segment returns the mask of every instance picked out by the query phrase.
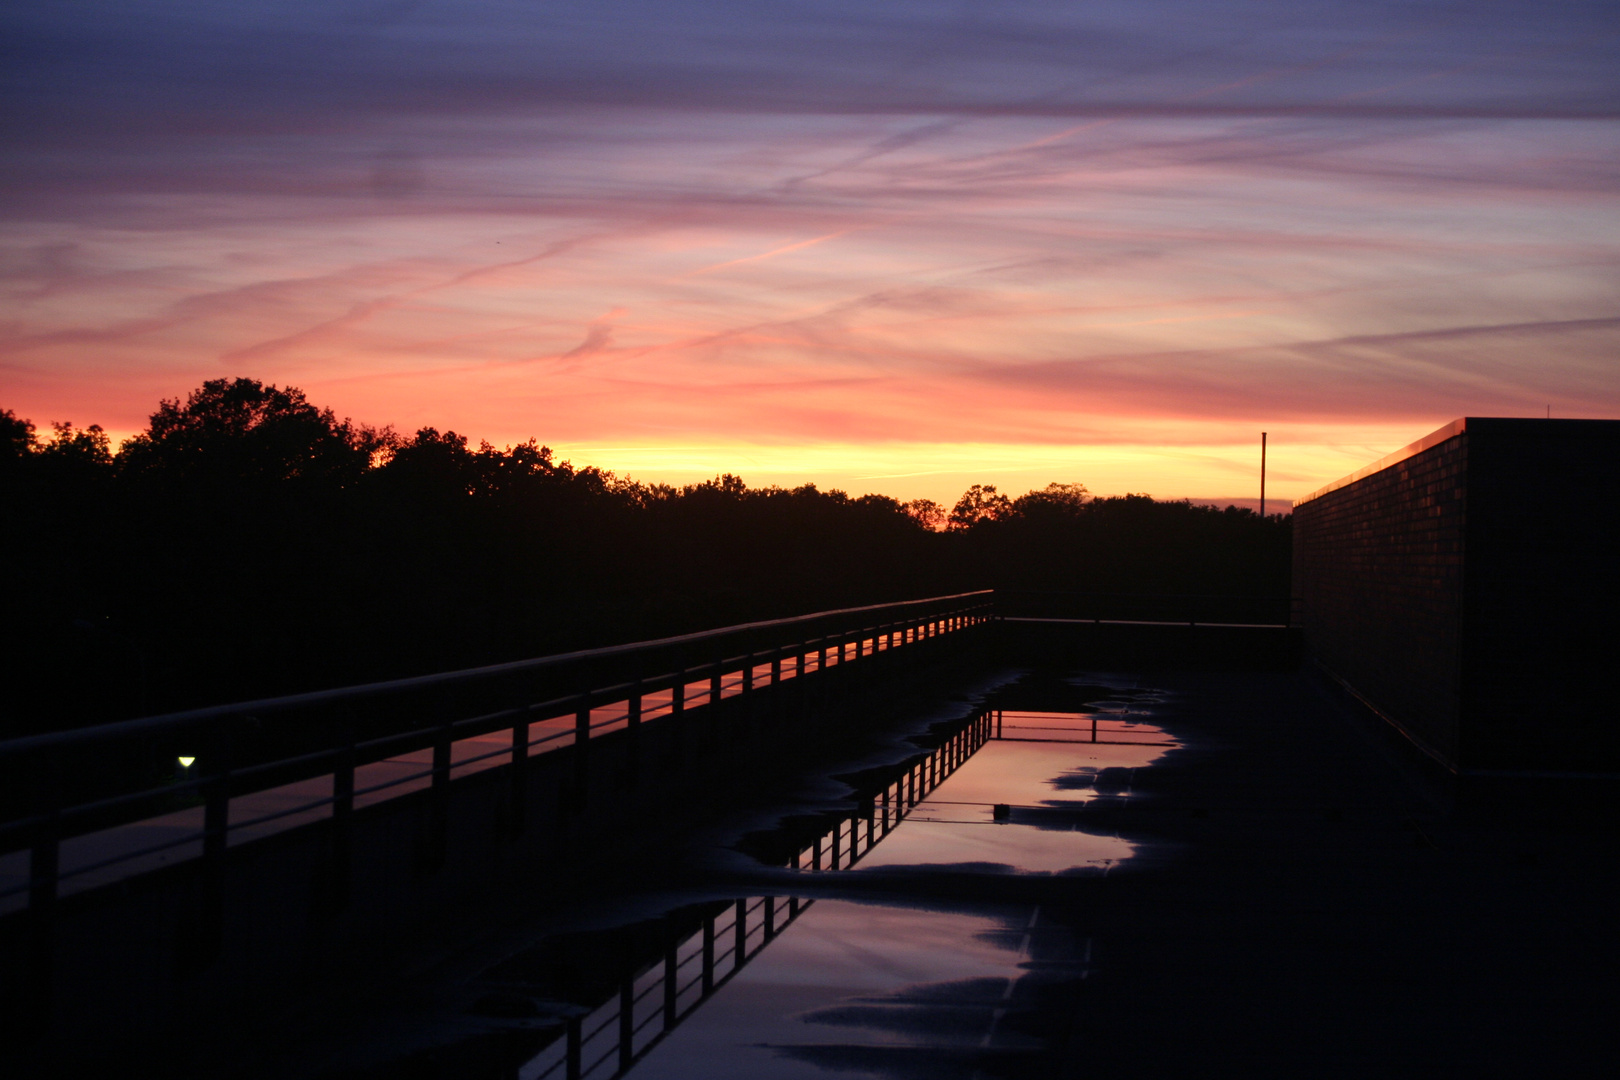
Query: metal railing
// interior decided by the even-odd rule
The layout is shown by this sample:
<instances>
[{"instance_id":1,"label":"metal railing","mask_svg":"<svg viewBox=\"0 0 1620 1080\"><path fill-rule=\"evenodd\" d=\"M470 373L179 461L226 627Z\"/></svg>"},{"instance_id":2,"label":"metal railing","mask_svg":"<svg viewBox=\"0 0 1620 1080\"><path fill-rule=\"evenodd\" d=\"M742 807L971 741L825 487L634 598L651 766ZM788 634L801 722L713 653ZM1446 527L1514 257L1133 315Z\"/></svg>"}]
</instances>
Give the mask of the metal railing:
<instances>
[{"instance_id":1,"label":"metal railing","mask_svg":"<svg viewBox=\"0 0 1620 1080\"><path fill-rule=\"evenodd\" d=\"M515 1070L522 1080L619 1080L736 975L815 901L801 896L741 897L705 914L699 927L666 944L661 953L646 957L618 981L618 987L585 1012L568 1019L557 1039ZM788 858L787 868L808 872L848 870L904 820L932 792L996 735L995 713L979 711L929 754L910 762L879 789L865 791L855 812L837 815L832 826Z\"/></svg>"},{"instance_id":2,"label":"metal railing","mask_svg":"<svg viewBox=\"0 0 1620 1080\"><path fill-rule=\"evenodd\" d=\"M340 840L357 808L418 789L443 797L452 778L507 765L519 831L528 757L573 746L576 789L587 791L591 739L658 721L677 724L695 709L904 649L991 619L989 590L840 610L465 670L222 706L0 742L0 767L11 782L29 788L27 805L0 824L0 876L0 912L25 904L34 915L47 915L62 890L193 857L217 868L231 844L316 820L328 820ZM176 775L152 781L153 763L172 762ZM127 766L105 779L109 759ZM80 769L95 777L87 792ZM26 852L26 873L15 861Z\"/></svg>"},{"instance_id":3,"label":"metal railing","mask_svg":"<svg viewBox=\"0 0 1620 1080\"><path fill-rule=\"evenodd\" d=\"M815 902L797 897L760 896L740 898L703 919L700 927L666 946L661 956L644 964L622 980L615 993L588 1013L570 1018L558 1039L514 1071L523 1080L578 1080L621 1077L742 970L757 955Z\"/></svg>"}]
</instances>

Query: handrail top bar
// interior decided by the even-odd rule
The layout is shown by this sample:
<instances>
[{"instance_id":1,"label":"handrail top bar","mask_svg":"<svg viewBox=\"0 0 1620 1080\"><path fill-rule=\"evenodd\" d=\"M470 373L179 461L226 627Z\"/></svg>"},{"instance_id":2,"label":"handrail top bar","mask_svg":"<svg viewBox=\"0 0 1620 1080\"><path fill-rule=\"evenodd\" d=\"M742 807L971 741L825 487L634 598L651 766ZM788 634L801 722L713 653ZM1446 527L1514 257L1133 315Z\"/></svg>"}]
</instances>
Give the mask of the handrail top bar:
<instances>
[{"instance_id":1,"label":"handrail top bar","mask_svg":"<svg viewBox=\"0 0 1620 1080\"><path fill-rule=\"evenodd\" d=\"M631 654L638 651L698 642L751 630L794 625L831 617L991 596L995 590L985 589L949 595L839 609L771 620L764 620L663 638L410 677L201 708L0 741L0 757L68 745L118 739L243 714L277 712L305 706L333 703L372 695L420 689L477 678L545 668L571 662Z\"/></svg>"}]
</instances>

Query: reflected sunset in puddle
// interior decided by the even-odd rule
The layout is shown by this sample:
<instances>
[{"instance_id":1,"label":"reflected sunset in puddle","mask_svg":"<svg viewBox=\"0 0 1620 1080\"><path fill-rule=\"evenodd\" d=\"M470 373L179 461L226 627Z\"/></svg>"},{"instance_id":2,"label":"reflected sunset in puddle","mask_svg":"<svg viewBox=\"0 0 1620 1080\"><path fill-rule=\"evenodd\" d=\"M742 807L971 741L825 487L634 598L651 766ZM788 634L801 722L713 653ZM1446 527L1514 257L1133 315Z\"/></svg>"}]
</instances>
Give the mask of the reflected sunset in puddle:
<instances>
[{"instance_id":1,"label":"reflected sunset in puddle","mask_svg":"<svg viewBox=\"0 0 1620 1080\"><path fill-rule=\"evenodd\" d=\"M860 869L935 866L1001 868L1019 872L1054 873L1091 867L1107 869L1135 855L1135 846L1117 836L1082 830L1080 816L1060 814L1103 798L1129 798L1133 770L1149 766L1177 744L1158 725L1127 722L1105 713L998 712L992 718L998 732L913 809L904 823L860 860ZM1046 811L1037 820L1019 821L1021 809ZM995 820L997 805L1008 807L1008 820Z\"/></svg>"}]
</instances>

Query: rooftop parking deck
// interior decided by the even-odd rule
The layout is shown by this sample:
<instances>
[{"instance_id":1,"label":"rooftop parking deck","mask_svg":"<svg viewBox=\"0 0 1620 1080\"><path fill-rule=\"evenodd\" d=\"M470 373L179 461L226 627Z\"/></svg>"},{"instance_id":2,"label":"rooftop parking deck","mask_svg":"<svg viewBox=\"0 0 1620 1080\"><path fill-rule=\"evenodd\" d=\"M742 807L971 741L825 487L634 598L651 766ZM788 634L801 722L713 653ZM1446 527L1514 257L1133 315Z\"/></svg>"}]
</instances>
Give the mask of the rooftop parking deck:
<instances>
[{"instance_id":1,"label":"rooftop parking deck","mask_svg":"<svg viewBox=\"0 0 1620 1080\"><path fill-rule=\"evenodd\" d=\"M1331 685L1306 672L1151 670L1099 672L1076 665L982 675L963 702L918 702L908 739L877 739L764 798L737 805L615 891L613 915L590 903L559 906L470 953L447 958L407 991L326 1027L320 1055L302 1043L275 1067L323 1077L568 1076L571 1022L584 1076L706 1077L1051 1077L1600 1075L1620 1047L1609 1015L1617 964L1615 834L1566 788L1458 792ZM678 961L679 1022L664 1027L659 990L665 950ZM623 1059L616 1036L624 999L636 1032Z\"/></svg>"}]
</instances>

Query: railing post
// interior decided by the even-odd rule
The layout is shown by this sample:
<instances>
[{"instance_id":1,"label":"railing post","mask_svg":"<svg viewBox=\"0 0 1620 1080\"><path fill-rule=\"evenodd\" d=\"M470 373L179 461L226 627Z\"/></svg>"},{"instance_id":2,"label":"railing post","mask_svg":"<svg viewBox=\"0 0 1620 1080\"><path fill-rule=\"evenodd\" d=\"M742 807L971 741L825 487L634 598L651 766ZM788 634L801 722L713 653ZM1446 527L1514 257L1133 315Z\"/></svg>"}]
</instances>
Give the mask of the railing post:
<instances>
[{"instance_id":1,"label":"railing post","mask_svg":"<svg viewBox=\"0 0 1620 1080\"><path fill-rule=\"evenodd\" d=\"M683 656L678 658L673 677L668 725L671 758L678 764L684 760L686 734L684 727L685 700L687 677L687 672Z\"/></svg>"},{"instance_id":2,"label":"railing post","mask_svg":"<svg viewBox=\"0 0 1620 1080\"><path fill-rule=\"evenodd\" d=\"M55 981L54 977L60 862L60 777L57 754L48 752L35 761L29 773L31 816L37 818L30 845L27 927L27 973L20 1000L10 1004L24 1021L25 1041L41 1042L50 1033L54 1018Z\"/></svg>"},{"instance_id":3,"label":"railing post","mask_svg":"<svg viewBox=\"0 0 1620 1080\"><path fill-rule=\"evenodd\" d=\"M638 661L627 702L627 777L629 786L633 788L639 784L641 769L641 729L643 700L643 685Z\"/></svg>"},{"instance_id":4,"label":"railing post","mask_svg":"<svg viewBox=\"0 0 1620 1080\"><path fill-rule=\"evenodd\" d=\"M581 1080L582 1072L582 1030L583 1018L576 1016L568 1019L566 1034L566 1064L565 1068L567 1080Z\"/></svg>"},{"instance_id":5,"label":"railing post","mask_svg":"<svg viewBox=\"0 0 1620 1080\"><path fill-rule=\"evenodd\" d=\"M214 722L205 740L201 763L214 771L203 783L204 819L196 910L190 923L182 927L178 943L180 967L195 971L212 963L220 955L223 939L224 905L224 865L226 852L231 778L231 730L238 718L227 716Z\"/></svg>"},{"instance_id":6,"label":"railing post","mask_svg":"<svg viewBox=\"0 0 1620 1080\"><path fill-rule=\"evenodd\" d=\"M672 941L666 948L664 956L663 999L663 1023L665 1031L672 1029L678 1021L679 962L678 953L678 941Z\"/></svg>"},{"instance_id":7,"label":"railing post","mask_svg":"<svg viewBox=\"0 0 1620 1080\"><path fill-rule=\"evenodd\" d=\"M633 1016L634 1010L634 977L626 976L621 984L619 998L619 1025L618 1070L621 1074L629 1070L634 1060L633 1048L634 1028Z\"/></svg>"},{"instance_id":8,"label":"railing post","mask_svg":"<svg viewBox=\"0 0 1620 1080\"><path fill-rule=\"evenodd\" d=\"M519 690L522 697L518 704L518 714L513 724L511 735L511 753L509 788L510 810L508 820L509 836L516 838L523 834L526 822L527 800L527 764L531 715L535 697L533 681L526 678L520 682Z\"/></svg>"},{"instance_id":9,"label":"railing post","mask_svg":"<svg viewBox=\"0 0 1620 1080\"><path fill-rule=\"evenodd\" d=\"M709 693L710 697L710 728L712 731L714 720L719 715L720 704L723 699L724 663L723 648L711 665Z\"/></svg>"},{"instance_id":10,"label":"railing post","mask_svg":"<svg viewBox=\"0 0 1620 1080\"><path fill-rule=\"evenodd\" d=\"M801 637L795 646L795 684L793 692L801 721L808 718L811 700L810 693L805 680L809 647L809 639Z\"/></svg>"},{"instance_id":11,"label":"railing post","mask_svg":"<svg viewBox=\"0 0 1620 1080\"><path fill-rule=\"evenodd\" d=\"M707 996L713 992L715 980L715 942L716 938L714 917L705 917L703 928L701 964L702 995Z\"/></svg>"},{"instance_id":12,"label":"railing post","mask_svg":"<svg viewBox=\"0 0 1620 1080\"><path fill-rule=\"evenodd\" d=\"M573 753L574 757L574 805L577 810L583 810L588 801L590 777L588 757L591 734L591 698L588 690L580 694L576 704Z\"/></svg>"},{"instance_id":13,"label":"railing post","mask_svg":"<svg viewBox=\"0 0 1620 1080\"><path fill-rule=\"evenodd\" d=\"M745 956L747 931L746 927L747 911L747 897L737 899L735 909L735 946L733 960L733 967L734 971L742 966Z\"/></svg>"},{"instance_id":14,"label":"railing post","mask_svg":"<svg viewBox=\"0 0 1620 1080\"><path fill-rule=\"evenodd\" d=\"M209 763L217 770L211 778L204 783L204 824L203 857L211 865L217 866L226 849L230 790L229 731L233 717L221 724L210 741L214 761Z\"/></svg>"},{"instance_id":15,"label":"railing post","mask_svg":"<svg viewBox=\"0 0 1620 1080\"><path fill-rule=\"evenodd\" d=\"M347 908L350 900L352 864L352 825L355 785L357 726L351 709L346 707L340 712L337 725L340 747L333 769L333 799L330 844L330 878L327 901L329 913L334 914Z\"/></svg>"},{"instance_id":16,"label":"railing post","mask_svg":"<svg viewBox=\"0 0 1620 1080\"><path fill-rule=\"evenodd\" d=\"M433 741L429 800L430 804L428 830L422 855L422 869L431 871L440 868L447 855L453 728L453 715L447 690L439 704L442 713Z\"/></svg>"}]
</instances>

